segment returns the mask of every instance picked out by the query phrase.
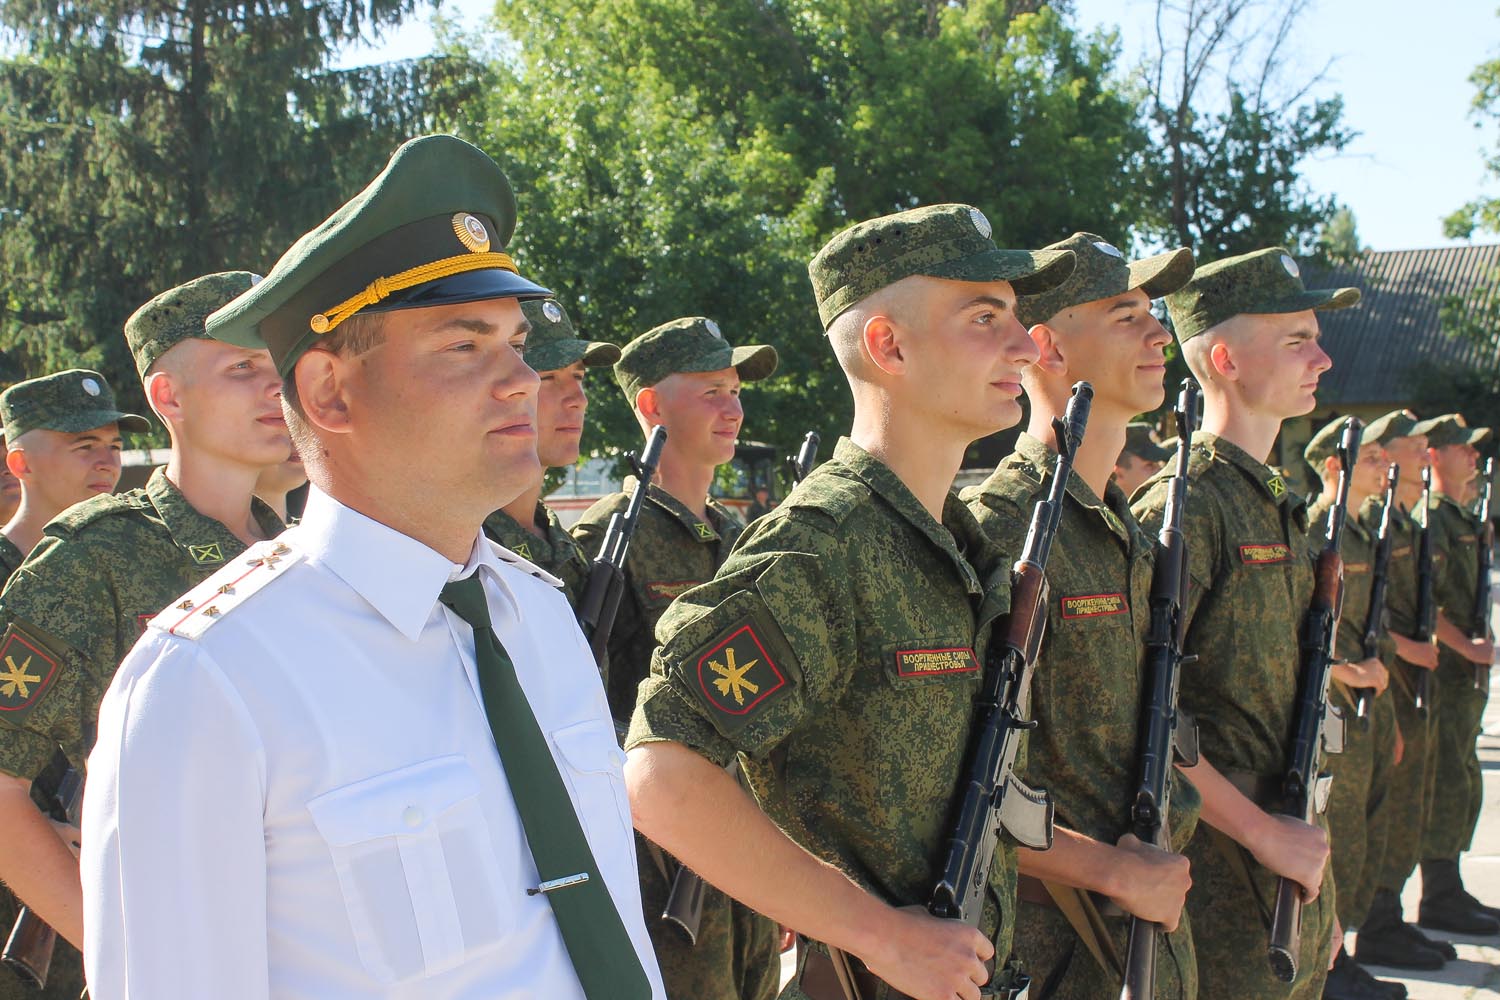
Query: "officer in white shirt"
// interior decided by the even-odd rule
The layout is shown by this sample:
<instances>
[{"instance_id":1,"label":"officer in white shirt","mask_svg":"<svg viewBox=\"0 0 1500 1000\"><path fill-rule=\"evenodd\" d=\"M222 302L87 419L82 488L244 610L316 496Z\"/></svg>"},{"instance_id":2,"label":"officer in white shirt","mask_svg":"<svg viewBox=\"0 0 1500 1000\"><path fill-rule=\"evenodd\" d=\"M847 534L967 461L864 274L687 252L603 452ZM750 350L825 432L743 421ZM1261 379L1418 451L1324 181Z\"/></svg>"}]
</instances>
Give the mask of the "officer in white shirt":
<instances>
[{"instance_id":1,"label":"officer in white shirt","mask_svg":"<svg viewBox=\"0 0 1500 1000\"><path fill-rule=\"evenodd\" d=\"M85 960L94 1000L316 998L665 1000L641 914L622 764L596 668L555 579L480 534L483 517L512 499L537 473L533 423L537 378L521 359L527 326L517 301L549 293L518 275L503 248L514 227L514 201L502 171L479 150L447 135L409 141L366 189L288 251L263 282L209 318L210 336L269 347L285 380L284 409L313 485L301 525L251 550L157 616L117 674L102 705L84 807Z\"/></svg>"}]
</instances>

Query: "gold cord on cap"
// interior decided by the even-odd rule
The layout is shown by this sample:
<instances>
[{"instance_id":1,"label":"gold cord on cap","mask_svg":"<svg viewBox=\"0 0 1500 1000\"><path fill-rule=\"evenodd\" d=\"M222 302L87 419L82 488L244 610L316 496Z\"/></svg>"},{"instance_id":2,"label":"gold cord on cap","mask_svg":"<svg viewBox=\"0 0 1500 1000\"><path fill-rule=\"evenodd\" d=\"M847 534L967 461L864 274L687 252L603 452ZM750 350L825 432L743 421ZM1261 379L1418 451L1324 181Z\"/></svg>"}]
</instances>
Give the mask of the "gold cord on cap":
<instances>
[{"instance_id":1,"label":"gold cord on cap","mask_svg":"<svg viewBox=\"0 0 1500 1000\"><path fill-rule=\"evenodd\" d=\"M509 254L497 252L469 253L424 264L389 277L378 278L360 292L323 313L314 314L309 321L310 328L317 334L326 334L363 308L380 302L391 294L417 285L473 270L498 269L519 273Z\"/></svg>"}]
</instances>

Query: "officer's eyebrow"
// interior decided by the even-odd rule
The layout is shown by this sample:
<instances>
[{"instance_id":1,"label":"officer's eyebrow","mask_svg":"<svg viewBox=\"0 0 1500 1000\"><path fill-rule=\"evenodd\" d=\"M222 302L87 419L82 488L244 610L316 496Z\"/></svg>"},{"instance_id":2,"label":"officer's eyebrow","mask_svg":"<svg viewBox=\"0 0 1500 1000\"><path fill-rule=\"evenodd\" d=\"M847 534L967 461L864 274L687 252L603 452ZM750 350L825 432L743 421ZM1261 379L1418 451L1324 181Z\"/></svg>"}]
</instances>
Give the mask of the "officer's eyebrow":
<instances>
[{"instance_id":1,"label":"officer's eyebrow","mask_svg":"<svg viewBox=\"0 0 1500 1000\"><path fill-rule=\"evenodd\" d=\"M495 324L478 318L458 317L444 322L435 328L436 332L446 331L452 328L456 328L483 336L493 335L499 333L499 327ZM532 324L523 316L521 320L516 326L511 336L523 336L529 334L532 330Z\"/></svg>"}]
</instances>

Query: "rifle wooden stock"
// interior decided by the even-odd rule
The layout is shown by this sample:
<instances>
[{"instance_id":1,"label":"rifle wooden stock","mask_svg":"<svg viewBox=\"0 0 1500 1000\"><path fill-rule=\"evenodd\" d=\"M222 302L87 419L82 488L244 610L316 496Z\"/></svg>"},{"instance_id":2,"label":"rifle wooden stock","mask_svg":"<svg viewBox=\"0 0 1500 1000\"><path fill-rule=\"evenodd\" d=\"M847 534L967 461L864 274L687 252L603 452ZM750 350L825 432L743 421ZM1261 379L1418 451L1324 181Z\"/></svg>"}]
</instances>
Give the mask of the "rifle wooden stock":
<instances>
[{"instance_id":1,"label":"rifle wooden stock","mask_svg":"<svg viewBox=\"0 0 1500 1000\"><path fill-rule=\"evenodd\" d=\"M21 979L40 990L45 989L57 937L56 931L28 907L22 906L0 956L0 962L11 968Z\"/></svg>"}]
</instances>

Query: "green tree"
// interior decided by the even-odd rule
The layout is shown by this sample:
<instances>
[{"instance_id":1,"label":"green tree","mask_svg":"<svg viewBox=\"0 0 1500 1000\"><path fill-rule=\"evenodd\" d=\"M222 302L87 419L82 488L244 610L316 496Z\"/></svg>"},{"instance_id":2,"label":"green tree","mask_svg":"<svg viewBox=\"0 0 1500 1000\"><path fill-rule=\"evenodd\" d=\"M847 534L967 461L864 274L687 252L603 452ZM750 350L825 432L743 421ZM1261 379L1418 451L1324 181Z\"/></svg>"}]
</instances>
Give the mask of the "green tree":
<instances>
[{"instance_id":1,"label":"green tree","mask_svg":"<svg viewBox=\"0 0 1500 1000\"><path fill-rule=\"evenodd\" d=\"M1456 210L1444 220L1445 236L1456 239L1469 239L1477 232L1500 233L1500 198L1480 196ZM1470 111L1478 126L1500 124L1500 57L1480 63L1468 77L1475 88ZM1500 179L1500 140L1484 157L1485 173L1491 179Z\"/></svg>"},{"instance_id":2,"label":"green tree","mask_svg":"<svg viewBox=\"0 0 1500 1000\"><path fill-rule=\"evenodd\" d=\"M198 274L225 269L265 270L285 247L374 174L399 140L446 123L443 107L427 98L432 92L455 98L471 91L472 68L454 57L339 70L330 67L337 48L393 26L414 12L419 0L332 0L312 5L282 0L253 5L207 0L174 5L135 0L6 0L0 12L12 55L0 62L0 123L7 138L0 168L0 342L12 379L79 363L101 368L132 405L141 406L140 390L120 332L125 317L151 295Z\"/></svg>"}]
</instances>

